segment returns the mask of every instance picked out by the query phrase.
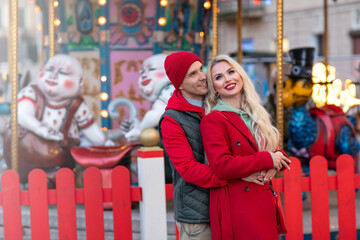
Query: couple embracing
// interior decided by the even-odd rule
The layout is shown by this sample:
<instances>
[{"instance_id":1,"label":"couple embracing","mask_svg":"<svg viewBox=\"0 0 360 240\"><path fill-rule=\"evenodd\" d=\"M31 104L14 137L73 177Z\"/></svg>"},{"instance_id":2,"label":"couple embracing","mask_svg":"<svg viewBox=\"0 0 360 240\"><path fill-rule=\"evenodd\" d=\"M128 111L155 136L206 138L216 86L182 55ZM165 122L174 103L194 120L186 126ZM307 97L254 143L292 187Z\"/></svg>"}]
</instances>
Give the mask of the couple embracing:
<instances>
[{"instance_id":1,"label":"couple embracing","mask_svg":"<svg viewBox=\"0 0 360 240\"><path fill-rule=\"evenodd\" d=\"M289 168L290 161L282 150L278 149L279 143L279 132L271 123L270 116L262 105L251 81L242 67L235 61L226 55L219 55L208 64L208 69L205 74L202 62L195 54L187 52L177 52L168 56L165 61L165 67L166 73L175 88L173 95L169 100L166 110L160 120L161 143L165 151L165 160L169 160L172 170L174 199L174 212L176 223L180 233L180 239L199 240L229 240L252 239L273 240L278 239L275 200L269 184L277 172Z\"/></svg>"}]
</instances>

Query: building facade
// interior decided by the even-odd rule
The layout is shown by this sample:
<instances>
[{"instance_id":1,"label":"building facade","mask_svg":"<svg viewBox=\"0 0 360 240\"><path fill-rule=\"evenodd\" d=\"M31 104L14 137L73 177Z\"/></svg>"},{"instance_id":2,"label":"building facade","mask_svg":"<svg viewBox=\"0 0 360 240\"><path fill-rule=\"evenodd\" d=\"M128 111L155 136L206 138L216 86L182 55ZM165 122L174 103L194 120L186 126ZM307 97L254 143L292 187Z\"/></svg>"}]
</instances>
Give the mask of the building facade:
<instances>
[{"instance_id":1,"label":"building facade","mask_svg":"<svg viewBox=\"0 0 360 240\"><path fill-rule=\"evenodd\" d=\"M355 81L360 81L359 69L360 59L360 1L356 0L328 0L328 63L336 68L336 76L339 78L349 78ZM283 19L284 53L290 49L300 47L307 47L311 46L316 48L316 61L323 61L324 12L324 1L318 0L303 0L301 1L284 1L283 10ZM262 52L276 54L276 0L269 4L269 1L259 1L259 5L255 5L253 0L243 0L243 14L241 30L242 30L242 45L244 51ZM236 24L237 0L227 0L219 2L219 6L220 10L219 15L219 53L228 54L237 52L237 41Z\"/></svg>"}]
</instances>

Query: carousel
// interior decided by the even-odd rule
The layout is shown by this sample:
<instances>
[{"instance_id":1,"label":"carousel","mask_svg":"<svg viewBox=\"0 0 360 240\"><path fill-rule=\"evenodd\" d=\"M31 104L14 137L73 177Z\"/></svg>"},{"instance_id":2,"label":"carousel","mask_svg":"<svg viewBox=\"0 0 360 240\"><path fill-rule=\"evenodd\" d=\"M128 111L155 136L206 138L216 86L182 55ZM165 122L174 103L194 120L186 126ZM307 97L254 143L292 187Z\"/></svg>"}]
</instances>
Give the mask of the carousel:
<instances>
[{"instance_id":1,"label":"carousel","mask_svg":"<svg viewBox=\"0 0 360 240\"><path fill-rule=\"evenodd\" d=\"M11 90L10 109L3 111L4 122L9 121L3 132L3 154L7 167L19 172L22 183L26 183L29 172L37 167L47 172L50 185L58 169L66 167L79 171L91 166L109 170L120 163L136 173L136 148L141 146L140 135L145 129L156 128L160 117L173 90L164 70L163 63L167 54L181 50L194 52L205 62L218 54L218 1L170 1L164 0L153 2L132 1L80 0L76 1L48 0L28 1L27 6L32 8L35 19L38 68L37 72L25 71L22 66L19 74L18 44L18 1L10 1L9 10L10 17L8 63L8 90ZM342 80L336 79L334 67L328 64L327 37L327 2L324 0L324 61L314 64L314 50L310 47L289 50L290 64L284 71L283 30L283 1L277 0L276 5L276 91L273 95L271 111L276 118L275 122L281 134L281 146L291 155L302 159L305 166L313 155L322 155L328 158L330 168L335 168L334 161L341 154L345 153L354 156L357 170L357 155L360 147L356 138L357 114L346 116L347 111L360 103L356 96L355 84L350 80L346 80L344 91ZM236 57L239 62L243 60L242 39L242 1L237 1L237 36L238 50ZM284 107L291 109L284 112Z\"/></svg>"},{"instance_id":2,"label":"carousel","mask_svg":"<svg viewBox=\"0 0 360 240\"><path fill-rule=\"evenodd\" d=\"M86 168L95 167L101 170L104 187L111 187L111 170L120 164L130 170L131 185L137 186L137 160L136 151L140 146L156 146L159 139L157 131L159 120L174 89L166 75L164 68L164 60L168 54L178 51L188 51L196 53L204 63L218 55L218 18L219 8L217 0L157 1L125 0L26 0L11 0L8 5L10 19L8 44L7 71L1 74L6 83L4 92L10 93L0 106L0 113L4 170L11 169L18 173L23 187L27 189L28 175L32 170L40 168L46 173L48 188L56 188L55 179L56 173L62 168L69 168L75 172L77 188L82 186L82 175ZM322 62L315 62L315 49L311 47L294 48L284 53L283 24L283 0L273 1L276 8L276 60L274 80L276 90L269 98L266 104L274 117L274 123L280 131L280 145L289 155L300 159L305 175L311 158L319 154L327 159L329 169L336 169L336 159L344 153L353 157L355 165L355 173L359 172L358 157L360 146L357 136L360 129L360 115L357 109L360 101L356 96L356 83L348 79L344 81L336 77L335 67L328 64L327 0L324 0L324 56ZM35 26L34 48L35 64L25 65L19 50L19 18L19 1L22 8L27 7L33 18L31 24ZM244 59L242 45L242 1L238 0L236 20L237 42L237 52L234 57L241 63ZM271 75L265 80L270 82ZM110 205L103 207L111 209Z\"/></svg>"}]
</instances>

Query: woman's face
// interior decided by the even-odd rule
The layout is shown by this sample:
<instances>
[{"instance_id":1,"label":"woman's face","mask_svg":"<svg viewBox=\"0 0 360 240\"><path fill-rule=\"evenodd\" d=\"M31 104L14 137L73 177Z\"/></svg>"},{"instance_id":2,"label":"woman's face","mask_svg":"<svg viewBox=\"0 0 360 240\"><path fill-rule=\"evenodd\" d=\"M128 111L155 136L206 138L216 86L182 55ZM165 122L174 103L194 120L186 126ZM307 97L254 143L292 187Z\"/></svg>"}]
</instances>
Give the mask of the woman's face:
<instances>
[{"instance_id":1,"label":"woman's face","mask_svg":"<svg viewBox=\"0 0 360 240\"><path fill-rule=\"evenodd\" d=\"M222 99L231 98L235 96L240 95L240 92L243 86L243 83L242 78L238 72L227 62L223 61L224 62L220 62L213 66L211 73L212 78L214 87L216 92L219 94Z\"/></svg>"}]
</instances>

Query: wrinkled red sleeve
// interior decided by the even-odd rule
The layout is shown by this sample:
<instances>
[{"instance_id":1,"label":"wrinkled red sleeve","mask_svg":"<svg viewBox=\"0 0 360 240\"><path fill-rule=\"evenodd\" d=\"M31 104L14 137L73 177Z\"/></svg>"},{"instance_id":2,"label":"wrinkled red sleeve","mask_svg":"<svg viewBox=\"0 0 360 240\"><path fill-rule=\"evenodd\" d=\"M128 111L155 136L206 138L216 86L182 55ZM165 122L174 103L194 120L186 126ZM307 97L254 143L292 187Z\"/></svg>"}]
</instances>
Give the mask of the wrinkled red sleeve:
<instances>
[{"instance_id":1,"label":"wrinkled red sleeve","mask_svg":"<svg viewBox=\"0 0 360 240\"><path fill-rule=\"evenodd\" d=\"M168 116L165 116L161 124L161 129L163 144L169 157L175 168L183 179L187 182L201 187L206 188L220 187L226 185L227 181L222 180L218 179L210 169L209 165L197 162L194 156L193 151L186 137L185 133L179 124L172 118Z\"/></svg>"}]
</instances>

